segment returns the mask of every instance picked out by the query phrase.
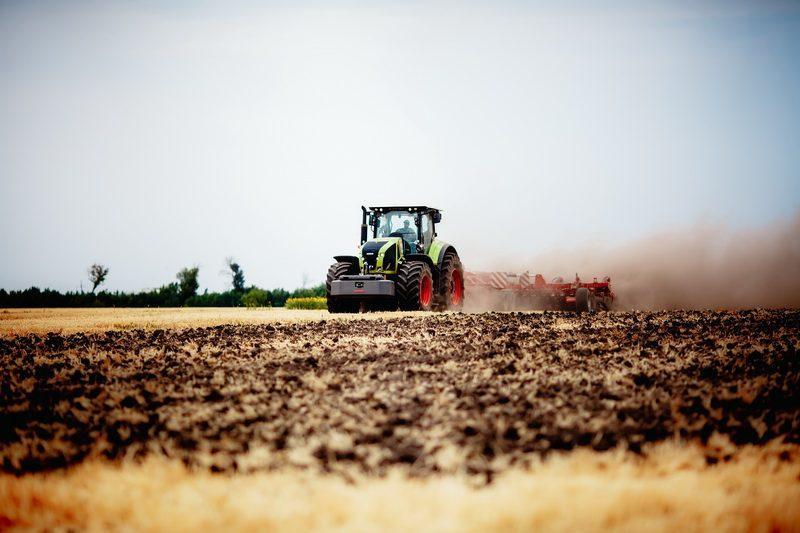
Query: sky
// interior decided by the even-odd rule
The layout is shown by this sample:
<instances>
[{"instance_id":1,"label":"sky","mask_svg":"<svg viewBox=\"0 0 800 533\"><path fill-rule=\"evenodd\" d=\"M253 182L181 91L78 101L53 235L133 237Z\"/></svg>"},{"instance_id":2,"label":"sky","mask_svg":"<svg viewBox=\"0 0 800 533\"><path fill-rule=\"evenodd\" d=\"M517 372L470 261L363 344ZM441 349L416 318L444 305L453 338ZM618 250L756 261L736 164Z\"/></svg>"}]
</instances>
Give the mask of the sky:
<instances>
[{"instance_id":1,"label":"sky","mask_svg":"<svg viewBox=\"0 0 800 533\"><path fill-rule=\"evenodd\" d=\"M488 269L500 259L552 249L630 242L664 230L706 222L732 228L762 227L799 212L800 200L800 2L324 2L0 2L0 288L17 289L35 286L66 290L88 289L86 268L96 261L109 266L108 290L141 290L169 283L183 266L200 265L200 289L223 290L230 282L222 273L229 255L242 264L248 285L291 288L322 281L333 255L353 253L358 243L361 205L428 204L444 210L438 236L455 245L467 269Z\"/></svg>"}]
</instances>

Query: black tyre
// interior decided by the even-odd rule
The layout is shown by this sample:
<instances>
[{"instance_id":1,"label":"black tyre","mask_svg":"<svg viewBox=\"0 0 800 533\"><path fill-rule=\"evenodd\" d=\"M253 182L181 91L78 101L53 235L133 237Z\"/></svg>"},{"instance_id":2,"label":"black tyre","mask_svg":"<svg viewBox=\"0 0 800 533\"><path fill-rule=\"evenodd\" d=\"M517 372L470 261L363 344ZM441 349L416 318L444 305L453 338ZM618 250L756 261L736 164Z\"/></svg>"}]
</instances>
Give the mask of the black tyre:
<instances>
[{"instance_id":1,"label":"black tyre","mask_svg":"<svg viewBox=\"0 0 800 533\"><path fill-rule=\"evenodd\" d=\"M581 313L585 312L590 313L594 311L594 298L588 289L589 288L581 287L576 290L575 297L575 307L577 312Z\"/></svg>"},{"instance_id":2,"label":"black tyre","mask_svg":"<svg viewBox=\"0 0 800 533\"><path fill-rule=\"evenodd\" d=\"M431 311L434 301L433 278L430 267L425 262L411 261L406 261L399 266L396 284L396 294L400 309L406 311Z\"/></svg>"},{"instance_id":3,"label":"black tyre","mask_svg":"<svg viewBox=\"0 0 800 533\"><path fill-rule=\"evenodd\" d=\"M331 296L331 283L344 275L358 274L358 270L356 266L350 263L336 262L329 268L326 280L326 287L327 305L329 313L355 313L360 311L360 302L354 300Z\"/></svg>"},{"instance_id":4,"label":"black tyre","mask_svg":"<svg viewBox=\"0 0 800 533\"><path fill-rule=\"evenodd\" d=\"M453 250L446 253L442 263L439 286L437 289L437 310L453 310L460 311L463 307L465 294L463 268L458 256Z\"/></svg>"},{"instance_id":5,"label":"black tyre","mask_svg":"<svg viewBox=\"0 0 800 533\"><path fill-rule=\"evenodd\" d=\"M595 300L595 310L598 311L609 311L610 309L610 304L608 299L606 298L599 298Z\"/></svg>"}]
</instances>

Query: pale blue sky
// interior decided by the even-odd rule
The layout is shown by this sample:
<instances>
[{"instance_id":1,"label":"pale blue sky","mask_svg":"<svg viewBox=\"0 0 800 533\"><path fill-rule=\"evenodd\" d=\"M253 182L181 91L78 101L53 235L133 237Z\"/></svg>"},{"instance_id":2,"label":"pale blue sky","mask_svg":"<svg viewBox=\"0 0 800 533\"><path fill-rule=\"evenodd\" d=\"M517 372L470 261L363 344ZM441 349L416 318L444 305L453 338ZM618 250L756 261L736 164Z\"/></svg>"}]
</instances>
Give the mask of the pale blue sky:
<instances>
[{"instance_id":1,"label":"pale blue sky","mask_svg":"<svg viewBox=\"0 0 800 533\"><path fill-rule=\"evenodd\" d=\"M89 264L100 261L110 266L109 289L151 288L170 281L183 265L201 265L201 287L224 288L223 259L232 254L243 264L248 281L267 287L301 285L304 272L313 282L322 279L333 254L352 252L357 243L360 204L426 203L445 209L439 235L456 244L468 268L490 268L497 258L589 242L622 243L659 231L705 222L738 227L758 226L794 214L800 207L800 2L625 2L315 3L1 2L0 17L0 287L77 289Z\"/></svg>"}]
</instances>

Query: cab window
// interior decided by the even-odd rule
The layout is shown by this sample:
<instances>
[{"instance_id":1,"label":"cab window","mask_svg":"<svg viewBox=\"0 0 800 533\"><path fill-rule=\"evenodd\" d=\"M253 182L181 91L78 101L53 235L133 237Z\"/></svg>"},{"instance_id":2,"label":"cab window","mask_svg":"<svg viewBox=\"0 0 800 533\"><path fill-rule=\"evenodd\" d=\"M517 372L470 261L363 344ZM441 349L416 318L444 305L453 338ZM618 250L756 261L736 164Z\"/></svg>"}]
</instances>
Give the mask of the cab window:
<instances>
[{"instance_id":1,"label":"cab window","mask_svg":"<svg viewBox=\"0 0 800 533\"><path fill-rule=\"evenodd\" d=\"M417 229L414 215L406 211L390 211L379 215L377 222L375 237L379 237L399 236L410 242L418 240Z\"/></svg>"},{"instance_id":2,"label":"cab window","mask_svg":"<svg viewBox=\"0 0 800 533\"><path fill-rule=\"evenodd\" d=\"M426 248L430 245L433 239L433 224L430 215L427 214L422 216L421 224L422 236L422 240Z\"/></svg>"}]
</instances>

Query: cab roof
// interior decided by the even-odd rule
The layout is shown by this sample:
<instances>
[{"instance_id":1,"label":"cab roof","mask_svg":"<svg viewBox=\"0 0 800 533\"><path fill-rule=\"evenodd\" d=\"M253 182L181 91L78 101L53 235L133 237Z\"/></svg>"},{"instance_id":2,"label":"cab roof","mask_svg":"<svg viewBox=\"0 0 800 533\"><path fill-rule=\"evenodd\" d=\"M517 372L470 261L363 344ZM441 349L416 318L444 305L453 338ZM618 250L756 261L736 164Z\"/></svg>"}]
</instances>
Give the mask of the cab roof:
<instances>
[{"instance_id":1,"label":"cab roof","mask_svg":"<svg viewBox=\"0 0 800 533\"><path fill-rule=\"evenodd\" d=\"M421 206L388 206L370 207L369 210L377 212L399 211L420 212L440 212L440 209L426 206Z\"/></svg>"}]
</instances>

